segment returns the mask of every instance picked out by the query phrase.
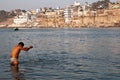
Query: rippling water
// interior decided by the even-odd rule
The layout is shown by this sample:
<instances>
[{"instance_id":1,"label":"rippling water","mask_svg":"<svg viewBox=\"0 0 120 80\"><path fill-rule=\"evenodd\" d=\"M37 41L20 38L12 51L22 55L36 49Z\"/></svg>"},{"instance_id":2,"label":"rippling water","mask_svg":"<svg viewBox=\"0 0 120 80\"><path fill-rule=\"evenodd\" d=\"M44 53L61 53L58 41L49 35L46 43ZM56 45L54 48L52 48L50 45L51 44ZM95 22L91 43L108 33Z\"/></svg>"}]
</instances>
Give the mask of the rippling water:
<instances>
[{"instance_id":1,"label":"rippling water","mask_svg":"<svg viewBox=\"0 0 120 80\"><path fill-rule=\"evenodd\" d=\"M118 28L111 28L107 29L21 29L18 31L14 31L11 29L0 29L0 80L120 80L120 29ZM12 70L9 64L9 56L12 46L16 44L21 41L25 42L25 46L29 45L33 45L35 47L34 48L27 52L22 51L20 54L19 60L20 62L19 66L16 70Z\"/></svg>"}]
</instances>

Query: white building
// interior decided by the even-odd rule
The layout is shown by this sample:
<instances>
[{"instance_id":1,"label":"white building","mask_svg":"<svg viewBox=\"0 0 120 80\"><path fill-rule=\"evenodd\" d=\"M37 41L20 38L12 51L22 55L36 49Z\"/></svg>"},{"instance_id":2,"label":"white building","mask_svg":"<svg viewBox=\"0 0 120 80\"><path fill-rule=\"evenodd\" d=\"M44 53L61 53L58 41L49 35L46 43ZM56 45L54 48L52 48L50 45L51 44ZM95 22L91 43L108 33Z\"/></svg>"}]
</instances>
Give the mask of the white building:
<instances>
[{"instance_id":1,"label":"white building","mask_svg":"<svg viewBox=\"0 0 120 80\"><path fill-rule=\"evenodd\" d=\"M80 3L75 0L74 0L74 4L66 7L64 10L64 18L66 23L67 23L71 22L71 18L78 16L78 8L80 7Z\"/></svg>"},{"instance_id":2,"label":"white building","mask_svg":"<svg viewBox=\"0 0 120 80\"><path fill-rule=\"evenodd\" d=\"M31 22L31 15L28 13L22 13L22 15L19 15L14 18L14 23L17 24L21 24L29 22Z\"/></svg>"},{"instance_id":3,"label":"white building","mask_svg":"<svg viewBox=\"0 0 120 80\"><path fill-rule=\"evenodd\" d=\"M72 13L73 15L73 10L71 6L69 6L65 8L64 13L64 18L66 23L69 23L71 20L72 16L73 17Z\"/></svg>"},{"instance_id":4,"label":"white building","mask_svg":"<svg viewBox=\"0 0 120 80\"><path fill-rule=\"evenodd\" d=\"M75 0L74 1L74 6L80 6L80 3Z\"/></svg>"},{"instance_id":5,"label":"white building","mask_svg":"<svg viewBox=\"0 0 120 80\"><path fill-rule=\"evenodd\" d=\"M36 13L39 13L41 10L40 9L36 9Z\"/></svg>"}]
</instances>

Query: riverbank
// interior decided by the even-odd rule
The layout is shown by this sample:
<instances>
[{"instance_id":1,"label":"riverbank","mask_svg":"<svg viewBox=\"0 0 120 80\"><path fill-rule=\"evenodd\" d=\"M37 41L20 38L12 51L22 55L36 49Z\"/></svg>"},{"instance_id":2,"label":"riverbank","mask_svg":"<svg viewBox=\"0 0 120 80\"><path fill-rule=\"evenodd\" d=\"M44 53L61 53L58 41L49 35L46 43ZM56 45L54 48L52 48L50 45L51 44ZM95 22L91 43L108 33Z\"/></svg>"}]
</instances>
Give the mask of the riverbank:
<instances>
[{"instance_id":1,"label":"riverbank","mask_svg":"<svg viewBox=\"0 0 120 80\"><path fill-rule=\"evenodd\" d=\"M55 17L42 17L44 16L36 17L36 18L33 22L21 24L17 24L13 23L14 18L9 18L5 21L4 22L0 22L0 27L11 27L26 28L107 28L116 27L120 27L120 9L113 9L109 10L99 10L97 11L95 16L91 16L89 13L89 11L87 15L75 17L71 18L70 22L69 23L65 23L64 17L60 16L62 17L57 16Z\"/></svg>"}]
</instances>

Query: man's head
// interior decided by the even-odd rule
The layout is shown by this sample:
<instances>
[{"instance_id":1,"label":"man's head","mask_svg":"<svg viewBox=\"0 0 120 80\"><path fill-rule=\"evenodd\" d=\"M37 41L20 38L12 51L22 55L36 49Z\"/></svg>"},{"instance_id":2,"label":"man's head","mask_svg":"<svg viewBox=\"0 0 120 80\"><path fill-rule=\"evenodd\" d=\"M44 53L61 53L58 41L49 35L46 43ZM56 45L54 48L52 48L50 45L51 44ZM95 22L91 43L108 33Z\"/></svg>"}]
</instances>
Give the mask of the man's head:
<instances>
[{"instance_id":1,"label":"man's head","mask_svg":"<svg viewBox=\"0 0 120 80\"><path fill-rule=\"evenodd\" d=\"M24 44L23 42L19 42L18 45L21 45L23 48Z\"/></svg>"}]
</instances>

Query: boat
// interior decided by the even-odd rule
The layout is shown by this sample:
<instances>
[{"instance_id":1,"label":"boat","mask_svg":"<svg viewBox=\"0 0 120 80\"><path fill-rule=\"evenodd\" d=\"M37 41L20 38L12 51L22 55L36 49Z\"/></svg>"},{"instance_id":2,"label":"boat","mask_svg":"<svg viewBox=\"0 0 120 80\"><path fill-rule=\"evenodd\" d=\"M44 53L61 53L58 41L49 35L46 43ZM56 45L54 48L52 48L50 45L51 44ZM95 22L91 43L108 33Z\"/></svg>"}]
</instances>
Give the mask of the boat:
<instances>
[{"instance_id":1,"label":"boat","mask_svg":"<svg viewBox=\"0 0 120 80\"><path fill-rule=\"evenodd\" d=\"M12 29L15 31L17 31L20 30L16 27Z\"/></svg>"}]
</instances>

